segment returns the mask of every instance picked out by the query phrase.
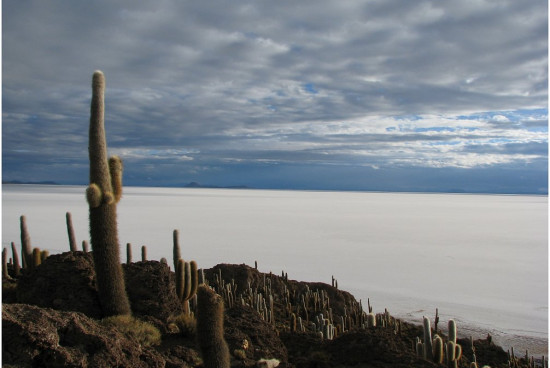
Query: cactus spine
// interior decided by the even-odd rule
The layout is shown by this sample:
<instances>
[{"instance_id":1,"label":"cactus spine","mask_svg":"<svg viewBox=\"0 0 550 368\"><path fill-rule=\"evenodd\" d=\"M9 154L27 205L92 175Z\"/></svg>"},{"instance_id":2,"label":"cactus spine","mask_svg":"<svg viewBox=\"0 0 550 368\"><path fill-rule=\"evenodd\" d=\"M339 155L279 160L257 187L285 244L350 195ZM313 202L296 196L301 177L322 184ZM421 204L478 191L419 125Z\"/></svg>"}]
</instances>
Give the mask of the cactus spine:
<instances>
[{"instance_id":1,"label":"cactus spine","mask_svg":"<svg viewBox=\"0 0 550 368\"><path fill-rule=\"evenodd\" d=\"M104 100L105 80L102 72L96 71L93 76L91 110L89 134L90 184L86 190L89 206L90 234L97 280L98 294L104 316L121 315L130 315L131 311L120 261L117 226L116 199L120 199L122 187L122 163L119 157L111 157L109 165L107 161L107 148L104 123Z\"/></svg>"},{"instance_id":2,"label":"cactus spine","mask_svg":"<svg viewBox=\"0 0 550 368\"><path fill-rule=\"evenodd\" d=\"M230 363L229 349L224 337L223 319L224 309L223 299L207 286L201 286L198 290L197 295L198 299L197 322L197 337L201 350L205 368L230 368Z\"/></svg>"},{"instance_id":3,"label":"cactus spine","mask_svg":"<svg viewBox=\"0 0 550 368\"><path fill-rule=\"evenodd\" d=\"M70 212L66 212L66 221L68 234L69 240L70 250L71 252L75 252L77 251L77 247L76 243L74 230L72 222L72 217Z\"/></svg>"}]
</instances>

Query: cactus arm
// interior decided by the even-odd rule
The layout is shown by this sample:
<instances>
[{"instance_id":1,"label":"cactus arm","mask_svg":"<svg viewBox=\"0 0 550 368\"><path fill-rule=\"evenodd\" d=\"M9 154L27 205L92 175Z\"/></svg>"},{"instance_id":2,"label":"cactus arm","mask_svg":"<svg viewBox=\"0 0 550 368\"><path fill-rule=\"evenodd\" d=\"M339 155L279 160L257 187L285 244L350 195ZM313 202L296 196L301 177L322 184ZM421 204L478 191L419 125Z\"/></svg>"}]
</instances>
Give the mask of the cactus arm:
<instances>
[{"instance_id":1,"label":"cactus arm","mask_svg":"<svg viewBox=\"0 0 550 368\"><path fill-rule=\"evenodd\" d=\"M114 196L115 203L118 203L122 196L122 177L123 167L122 160L117 156L113 156L109 158L109 167L111 178L111 184Z\"/></svg>"}]
</instances>

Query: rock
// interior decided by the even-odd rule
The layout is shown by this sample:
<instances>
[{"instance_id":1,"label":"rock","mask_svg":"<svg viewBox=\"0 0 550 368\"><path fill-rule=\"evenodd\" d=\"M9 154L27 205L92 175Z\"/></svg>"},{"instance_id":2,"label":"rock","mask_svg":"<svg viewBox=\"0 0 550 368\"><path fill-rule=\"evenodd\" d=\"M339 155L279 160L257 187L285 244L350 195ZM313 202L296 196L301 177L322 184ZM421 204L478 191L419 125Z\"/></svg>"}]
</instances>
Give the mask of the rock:
<instances>
[{"instance_id":1,"label":"rock","mask_svg":"<svg viewBox=\"0 0 550 368\"><path fill-rule=\"evenodd\" d=\"M22 304L4 304L2 312L2 366L25 367L122 367L165 367L165 361L154 349L143 348L137 341L127 338L113 328L104 327L82 313L61 311Z\"/></svg>"},{"instance_id":2,"label":"rock","mask_svg":"<svg viewBox=\"0 0 550 368\"><path fill-rule=\"evenodd\" d=\"M177 297L175 287L175 276L167 265L163 263L155 261L147 261L128 264L123 264L123 268L125 276L126 288L131 305L133 315L138 316L145 316L152 317L165 323L170 316L177 315L183 312L182 304Z\"/></svg>"},{"instance_id":3,"label":"rock","mask_svg":"<svg viewBox=\"0 0 550 368\"><path fill-rule=\"evenodd\" d=\"M92 253L76 252L67 252L50 256L40 265L35 269L24 272L18 280L17 293L17 302L59 310L80 312L92 318L98 318L102 316L101 308L97 294L97 290Z\"/></svg>"}]
</instances>

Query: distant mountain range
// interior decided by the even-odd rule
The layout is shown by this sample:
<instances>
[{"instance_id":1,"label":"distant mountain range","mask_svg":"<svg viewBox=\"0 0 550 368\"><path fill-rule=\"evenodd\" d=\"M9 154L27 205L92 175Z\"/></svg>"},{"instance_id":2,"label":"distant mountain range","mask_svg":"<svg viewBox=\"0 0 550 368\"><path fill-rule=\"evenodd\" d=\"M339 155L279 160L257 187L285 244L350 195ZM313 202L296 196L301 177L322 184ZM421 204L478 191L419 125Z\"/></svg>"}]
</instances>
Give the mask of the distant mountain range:
<instances>
[{"instance_id":1,"label":"distant mountain range","mask_svg":"<svg viewBox=\"0 0 550 368\"><path fill-rule=\"evenodd\" d=\"M251 189L253 188L244 185L234 186L225 186L205 185L201 184L197 182L190 182L190 183L183 185L183 187L188 188L213 188L232 189Z\"/></svg>"},{"instance_id":2,"label":"distant mountain range","mask_svg":"<svg viewBox=\"0 0 550 368\"><path fill-rule=\"evenodd\" d=\"M4 181L3 179L2 184L25 184L44 185L62 185L62 184L52 181L47 181L29 182L24 182L15 180L9 181Z\"/></svg>"},{"instance_id":3,"label":"distant mountain range","mask_svg":"<svg viewBox=\"0 0 550 368\"><path fill-rule=\"evenodd\" d=\"M529 195L548 195L548 191L542 192L520 191L512 193L496 191L492 192L486 192L474 191L470 192L459 188L443 189L432 189L412 188L409 190L388 190L388 192L410 192L433 193L467 194L506 194ZM196 182L190 182L173 185L143 185L146 186L153 186L175 188L187 188L238 189L259 189L257 188L244 185L224 186L203 184ZM21 184L44 185L87 185L84 183L75 183L71 184L54 182L55 181L34 181L4 180L3 179L2 184ZM373 192L385 192L386 190L379 188L374 189L370 189L360 190L358 191ZM333 190L338 191L347 191L349 190L326 189L308 189L311 190L325 190L329 191ZM144 186L142 185L132 185L124 184L129 187L138 186ZM282 189L280 188L259 188L262 189ZM307 189L293 189L296 190L309 190ZM292 188L284 188L288 189L292 190Z\"/></svg>"},{"instance_id":4,"label":"distant mountain range","mask_svg":"<svg viewBox=\"0 0 550 368\"><path fill-rule=\"evenodd\" d=\"M210 188L231 189L252 189L251 187L243 185L233 186L226 186L208 185L204 185L197 182L192 182L178 186L171 186L173 187L196 188ZM52 181L25 182L16 180L3 180L1 184L17 184L48 185L63 185L63 184Z\"/></svg>"}]
</instances>

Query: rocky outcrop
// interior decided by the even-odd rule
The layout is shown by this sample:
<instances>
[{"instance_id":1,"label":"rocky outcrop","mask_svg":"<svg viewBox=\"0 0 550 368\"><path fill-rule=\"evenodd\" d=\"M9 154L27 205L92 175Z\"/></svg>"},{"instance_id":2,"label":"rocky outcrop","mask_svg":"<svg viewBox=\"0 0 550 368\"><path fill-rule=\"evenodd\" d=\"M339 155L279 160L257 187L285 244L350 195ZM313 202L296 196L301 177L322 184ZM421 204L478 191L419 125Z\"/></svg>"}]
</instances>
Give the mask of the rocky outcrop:
<instances>
[{"instance_id":1,"label":"rocky outcrop","mask_svg":"<svg viewBox=\"0 0 550 368\"><path fill-rule=\"evenodd\" d=\"M24 272L18 281L17 292L17 301L21 303L59 310L81 312L92 318L100 318L102 314L97 292L95 273L91 253L80 252L68 252L50 256L37 268Z\"/></svg>"},{"instance_id":2,"label":"rocky outcrop","mask_svg":"<svg viewBox=\"0 0 550 368\"><path fill-rule=\"evenodd\" d=\"M133 315L141 317L151 317L157 319L164 325L169 317L179 314L183 312L182 304L177 297L175 287L175 277L166 264L155 261L148 261L146 262L139 262L123 265L127 293L130 300Z\"/></svg>"},{"instance_id":3,"label":"rocky outcrop","mask_svg":"<svg viewBox=\"0 0 550 368\"><path fill-rule=\"evenodd\" d=\"M82 252L68 252L48 257L40 266L33 270L25 272L18 280L17 295L17 302L32 305L59 310L80 312L92 318L102 318L102 313L97 292L95 273L93 261L91 254ZM157 321L156 326L164 324L169 316L178 314L182 312L182 306L176 295L174 276L167 265L156 261L147 261L128 264L123 265L126 287L131 304L133 315L141 317L152 317Z\"/></svg>"},{"instance_id":4,"label":"rocky outcrop","mask_svg":"<svg viewBox=\"0 0 550 368\"><path fill-rule=\"evenodd\" d=\"M104 327L94 320L81 313L73 312L57 311L52 309L20 304L4 304L2 312L2 366L25 367L124 367L165 367L165 362L161 355L153 349L146 349L133 339L129 339L112 328Z\"/></svg>"}]
</instances>

